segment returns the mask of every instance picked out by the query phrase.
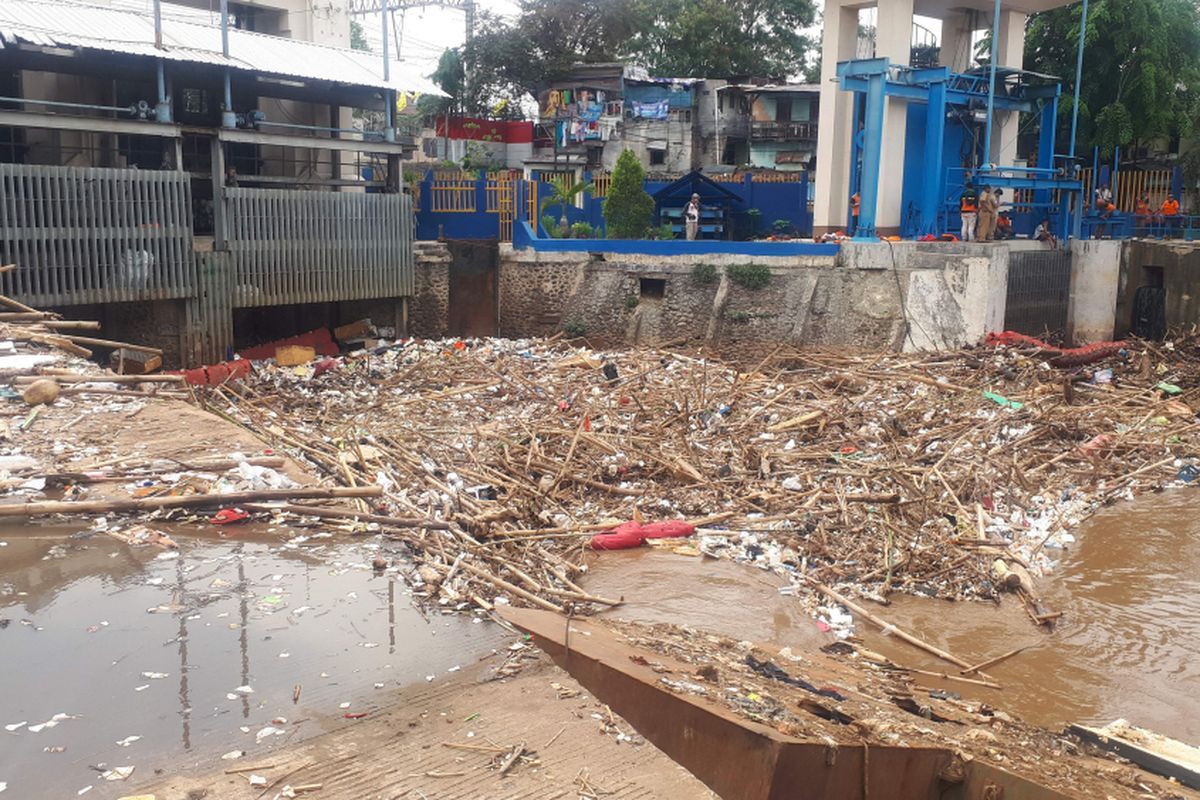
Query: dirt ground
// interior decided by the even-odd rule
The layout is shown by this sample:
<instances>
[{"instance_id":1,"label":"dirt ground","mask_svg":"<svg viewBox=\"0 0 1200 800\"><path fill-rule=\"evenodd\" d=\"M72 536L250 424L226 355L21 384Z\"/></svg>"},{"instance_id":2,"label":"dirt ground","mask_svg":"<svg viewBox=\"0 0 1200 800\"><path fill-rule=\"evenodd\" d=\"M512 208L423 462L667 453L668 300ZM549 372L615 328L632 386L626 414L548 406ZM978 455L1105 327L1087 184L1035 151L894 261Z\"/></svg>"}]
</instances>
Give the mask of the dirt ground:
<instances>
[{"instance_id":1,"label":"dirt ground","mask_svg":"<svg viewBox=\"0 0 1200 800\"><path fill-rule=\"evenodd\" d=\"M512 678L485 683L486 668L465 669L458 680L400 690L387 710L360 720L329 719L329 731L297 747L286 748L253 763L223 762L224 769L203 774L171 776L141 790L161 800L248 800L277 796L284 786L322 785L312 796L325 800L455 799L578 798L585 778L604 798L686 798L698 800L716 797L703 784L638 735L618 716L608 725L609 712L564 672L541 656ZM536 754L534 763L519 763L502 776L497 765L505 750L521 743ZM249 775L266 777L267 785L251 786Z\"/></svg>"}]
</instances>

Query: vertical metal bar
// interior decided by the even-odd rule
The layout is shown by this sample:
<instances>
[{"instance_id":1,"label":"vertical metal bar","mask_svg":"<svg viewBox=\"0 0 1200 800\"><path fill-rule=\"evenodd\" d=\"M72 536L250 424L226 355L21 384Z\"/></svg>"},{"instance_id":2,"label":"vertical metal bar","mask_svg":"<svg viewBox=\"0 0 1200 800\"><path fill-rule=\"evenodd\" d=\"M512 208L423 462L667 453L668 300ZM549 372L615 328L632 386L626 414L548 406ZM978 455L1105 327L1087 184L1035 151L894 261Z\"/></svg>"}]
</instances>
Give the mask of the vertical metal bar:
<instances>
[{"instance_id":1,"label":"vertical metal bar","mask_svg":"<svg viewBox=\"0 0 1200 800\"><path fill-rule=\"evenodd\" d=\"M884 82L887 76L886 71L868 76L868 85L865 115L865 131L861 180L859 224L855 232L855 239L875 240L875 221L879 194L878 189L884 116L886 98Z\"/></svg>"},{"instance_id":2,"label":"vertical metal bar","mask_svg":"<svg viewBox=\"0 0 1200 800\"><path fill-rule=\"evenodd\" d=\"M1088 0L1082 0L1081 20L1077 54L1077 60L1073 96L1073 100L1069 155L1073 159L1076 154L1076 139L1082 69L1087 26L1088 8Z\"/></svg>"},{"instance_id":3,"label":"vertical metal bar","mask_svg":"<svg viewBox=\"0 0 1200 800\"><path fill-rule=\"evenodd\" d=\"M992 31L992 39L990 59L990 66L989 89L987 102L984 153L985 164L991 165L991 148L993 124L993 115L998 53L999 47L999 19L1001 11L1001 0L995 0Z\"/></svg>"},{"instance_id":4,"label":"vertical metal bar","mask_svg":"<svg viewBox=\"0 0 1200 800\"><path fill-rule=\"evenodd\" d=\"M940 234L938 219L944 179L942 164L944 149L946 102L946 85L944 81L938 80L930 83L925 136L925 158L924 169L926 177L921 194L921 219L918 234ZM807 209L806 201L802 208Z\"/></svg>"}]
</instances>

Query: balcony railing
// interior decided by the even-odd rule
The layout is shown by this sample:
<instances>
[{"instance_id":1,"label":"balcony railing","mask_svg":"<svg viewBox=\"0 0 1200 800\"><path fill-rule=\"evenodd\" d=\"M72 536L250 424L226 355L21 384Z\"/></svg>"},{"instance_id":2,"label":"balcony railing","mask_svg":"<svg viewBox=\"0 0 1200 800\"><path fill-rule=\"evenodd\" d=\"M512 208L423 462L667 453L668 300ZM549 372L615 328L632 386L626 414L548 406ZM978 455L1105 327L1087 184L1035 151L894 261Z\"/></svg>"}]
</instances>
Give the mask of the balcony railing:
<instances>
[{"instance_id":1,"label":"balcony railing","mask_svg":"<svg viewBox=\"0 0 1200 800\"><path fill-rule=\"evenodd\" d=\"M751 128L752 139L759 141L815 141L817 137L817 122L775 122L753 121Z\"/></svg>"}]
</instances>

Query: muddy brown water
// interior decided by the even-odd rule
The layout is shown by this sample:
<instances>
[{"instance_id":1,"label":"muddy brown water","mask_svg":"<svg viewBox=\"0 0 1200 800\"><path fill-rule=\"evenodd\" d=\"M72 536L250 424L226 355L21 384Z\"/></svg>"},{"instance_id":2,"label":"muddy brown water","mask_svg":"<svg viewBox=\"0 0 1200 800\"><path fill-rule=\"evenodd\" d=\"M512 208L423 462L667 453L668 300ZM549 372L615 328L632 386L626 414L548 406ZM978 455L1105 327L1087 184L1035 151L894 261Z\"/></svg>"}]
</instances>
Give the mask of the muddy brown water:
<instances>
[{"instance_id":1,"label":"muddy brown water","mask_svg":"<svg viewBox=\"0 0 1200 800\"><path fill-rule=\"evenodd\" d=\"M1200 746L1200 491L1183 489L1142 498L1105 510L1076 530L1077 543L1061 554L1057 571L1038 582L1046 604L1065 613L1053 634L1037 631L1015 599L1007 596L1000 604L957 603L894 595L890 607L872 606L873 611L897 626L974 664L1028 643L1034 647L986 671L1005 687L997 691L919 677L918 683L952 690L1014 713L1030 722L1058 730L1072 722L1104 724L1118 718ZM778 593L779 579L757 569L655 551L639 550L597 555L593 562L586 588L602 595L624 595L630 603L612 612L622 618L689 625L740 639L792 646L819 646L831 640L797 606L796 600ZM943 671L954 668L859 621L855 626L865 645L907 666Z\"/></svg>"},{"instance_id":2,"label":"muddy brown water","mask_svg":"<svg viewBox=\"0 0 1200 800\"><path fill-rule=\"evenodd\" d=\"M242 531L221 539L202 529L169 529L181 546L178 557L161 558L157 547L130 547L104 535L75 538L79 527L0 527L0 784L7 783L4 799L77 797L108 798L137 793L136 786L154 779L156 770L171 774L216 763L226 767L263 763L272 750L336 726L355 724L343 715L368 712L387 702L388 688L453 678L454 667L467 667L512 640L496 626L417 612L396 575L376 575L367 566L376 552L369 541L325 538L308 531ZM93 766L135 766L127 782L106 782ZM247 754L237 761L220 761L220 755L239 749ZM257 739L259 732L273 724L285 733ZM60 714L71 716L41 730L30 730ZM299 703L292 703L295 686L301 686ZM284 544L296 534L313 538Z\"/></svg>"}]
</instances>

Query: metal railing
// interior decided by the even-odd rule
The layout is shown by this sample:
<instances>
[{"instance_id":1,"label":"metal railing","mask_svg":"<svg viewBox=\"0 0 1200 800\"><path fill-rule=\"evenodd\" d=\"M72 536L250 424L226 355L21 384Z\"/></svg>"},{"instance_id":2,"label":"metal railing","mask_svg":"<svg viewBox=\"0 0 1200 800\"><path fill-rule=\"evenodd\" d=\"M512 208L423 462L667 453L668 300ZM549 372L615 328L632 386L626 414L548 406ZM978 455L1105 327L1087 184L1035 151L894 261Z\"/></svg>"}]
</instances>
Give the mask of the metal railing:
<instances>
[{"instance_id":1,"label":"metal railing","mask_svg":"<svg viewBox=\"0 0 1200 800\"><path fill-rule=\"evenodd\" d=\"M0 164L0 263L16 263L20 268L4 276L4 293L35 307L179 298L191 295L195 285L195 262L192 245L192 219L189 178L185 172Z\"/></svg>"},{"instance_id":2,"label":"metal railing","mask_svg":"<svg viewBox=\"0 0 1200 800\"><path fill-rule=\"evenodd\" d=\"M1149 194L1152 211L1157 212L1170 191L1173 172L1169 169L1149 170L1122 169L1117 172L1113 187L1113 202L1119 210L1132 212L1135 208L1138 199L1144 194ZM1094 188L1093 171L1091 167L1081 170L1084 197L1090 208Z\"/></svg>"},{"instance_id":3,"label":"metal railing","mask_svg":"<svg viewBox=\"0 0 1200 800\"><path fill-rule=\"evenodd\" d=\"M785 141L799 140L804 141L815 141L817 137L817 122L781 122L757 121L751 123L751 138L758 140Z\"/></svg>"},{"instance_id":4,"label":"metal railing","mask_svg":"<svg viewBox=\"0 0 1200 800\"><path fill-rule=\"evenodd\" d=\"M473 212L477 211L476 191L477 177L470 173L446 173L435 171L429 190L430 211L437 213L456 213Z\"/></svg>"},{"instance_id":5,"label":"metal railing","mask_svg":"<svg viewBox=\"0 0 1200 800\"><path fill-rule=\"evenodd\" d=\"M234 307L243 307L407 296L413 294L412 209L410 198L402 194L311 192L288 190L229 188L225 194Z\"/></svg>"}]
</instances>

